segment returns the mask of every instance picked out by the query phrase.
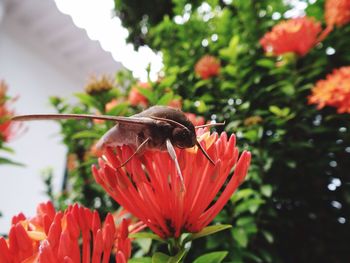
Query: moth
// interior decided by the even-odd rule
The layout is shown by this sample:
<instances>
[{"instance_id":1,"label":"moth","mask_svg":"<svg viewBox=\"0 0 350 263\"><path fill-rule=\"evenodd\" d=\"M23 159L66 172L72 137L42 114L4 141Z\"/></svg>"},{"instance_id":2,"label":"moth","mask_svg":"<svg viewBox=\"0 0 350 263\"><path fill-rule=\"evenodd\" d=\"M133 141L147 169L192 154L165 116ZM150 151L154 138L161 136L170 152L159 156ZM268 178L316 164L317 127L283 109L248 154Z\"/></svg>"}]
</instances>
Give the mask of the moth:
<instances>
[{"instance_id":1,"label":"moth","mask_svg":"<svg viewBox=\"0 0 350 263\"><path fill-rule=\"evenodd\" d=\"M94 119L111 121L115 121L117 124L105 133L96 144L97 149L102 149L105 147L112 147L126 145L132 146L135 150L133 154L122 164L118 168L122 167L128 163L135 154L140 153L146 150L152 150L167 151L174 162L179 176L183 185L184 185L183 177L179 165L174 147L183 148L190 148L196 145L210 162L215 166L215 163L197 140L195 129L205 127L224 125L224 123L214 123L198 126L194 126L191 122L181 110L166 106L154 106L130 117L118 116L80 114L34 114L14 116L11 120L16 121L45 120L74 119Z\"/></svg>"}]
</instances>

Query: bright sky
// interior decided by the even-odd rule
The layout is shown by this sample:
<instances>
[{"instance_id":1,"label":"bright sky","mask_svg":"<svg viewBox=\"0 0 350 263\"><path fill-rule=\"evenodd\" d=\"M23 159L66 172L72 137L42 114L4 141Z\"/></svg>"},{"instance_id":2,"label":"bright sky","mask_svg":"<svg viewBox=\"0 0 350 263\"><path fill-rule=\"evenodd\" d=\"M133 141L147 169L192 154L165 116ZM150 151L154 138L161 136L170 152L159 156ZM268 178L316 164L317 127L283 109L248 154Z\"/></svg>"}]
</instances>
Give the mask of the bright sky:
<instances>
[{"instance_id":1,"label":"bright sky","mask_svg":"<svg viewBox=\"0 0 350 263\"><path fill-rule=\"evenodd\" d=\"M162 69L162 60L160 54L155 54L152 50L147 47L142 47L136 52L131 44L127 44L125 40L128 34L127 30L122 27L120 19L113 15L114 1L110 0L55 0L57 6L60 11L71 16L75 25L86 30L89 37L93 40L98 40L104 50L111 52L113 57L116 61L120 62L128 69L132 71L135 77L139 78L144 82L147 78L146 67L151 63L151 80L157 80L157 73ZM285 2L290 4L294 7L285 14L285 18L289 18L299 16L303 14L308 3L298 0L285 0ZM272 17L277 20L281 18L281 14L276 12ZM317 0L309 0L310 4Z\"/></svg>"},{"instance_id":2,"label":"bright sky","mask_svg":"<svg viewBox=\"0 0 350 263\"><path fill-rule=\"evenodd\" d=\"M133 72L134 76L143 80L147 79L146 67L151 63L151 79L156 81L157 73L162 67L162 62L160 54L155 54L152 50L147 47L142 47L136 52L131 44L127 44L125 40L128 34L127 30L122 27L120 19L114 16L112 12L114 5L113 0L59 0L55 0L57 6L60 11L71 16L75 25L86 30L89 37L93 40L98 40L104 50L111 52L113 57L116 61L121 62L125 67Z\"/></svg>"}]
</instances>

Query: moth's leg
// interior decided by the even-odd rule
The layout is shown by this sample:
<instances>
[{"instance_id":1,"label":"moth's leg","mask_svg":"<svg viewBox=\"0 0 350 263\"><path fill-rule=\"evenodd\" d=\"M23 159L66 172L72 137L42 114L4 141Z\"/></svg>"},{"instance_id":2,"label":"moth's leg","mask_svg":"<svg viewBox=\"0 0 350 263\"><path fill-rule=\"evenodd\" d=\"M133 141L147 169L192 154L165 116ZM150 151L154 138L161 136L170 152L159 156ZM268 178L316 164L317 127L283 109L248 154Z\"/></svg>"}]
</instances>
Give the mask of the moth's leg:
<instances>
[{"instance_id":1,"label":"moth's leg","mask_svg":"<svg viewBox=\"0 0 350 263\"><path fill-rule=\"evenodd\" d=\"M126 165L137 153L141 151L146 144L150 139L151 138L148 138L146 139L139 145L135 151L124 163L117 167L118 168L120 168Z\"/></svg>"},{"instance_id":2,"label":"moth's leg","mask_svg":"<svg viewBox=\"0 0 350 263\"><path fill-rule=\"evenodd\" d=\"M215 165L215 163L204 149L200 143L199 144L198 140L196 140L196 144L199 148L201 151L210 162L214 165Z\"/></svg>"},{"instance_id":3,"label":"moth's leg","mask_svg":"<svg viewBox=\"0 0 350 263\"><path fill-rule=\"evenodd\" d=\"M186 190L185 188L184 179L178 162L175 150L170 140L168 139L166 139L166 144L168 153L175 163L176 168L181 181L182 185L181 191L185 191Z\"/></svg>"}]
</instances>

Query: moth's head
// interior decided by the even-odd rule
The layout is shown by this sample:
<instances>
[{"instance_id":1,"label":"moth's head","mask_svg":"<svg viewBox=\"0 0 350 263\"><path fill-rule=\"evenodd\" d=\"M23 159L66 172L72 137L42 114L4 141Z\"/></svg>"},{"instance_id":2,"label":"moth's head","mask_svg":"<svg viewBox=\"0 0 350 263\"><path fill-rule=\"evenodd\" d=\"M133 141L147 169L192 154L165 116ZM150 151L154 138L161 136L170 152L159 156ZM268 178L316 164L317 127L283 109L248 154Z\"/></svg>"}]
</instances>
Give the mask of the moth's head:
<instances>
[{"instance_id":1,"label":"moth's head","mask_svg":"<svg viewBox=\"0 0 350 263\"><path fill-rule=\"evenodd\" d=\"M171 140L174 145L179 148L189 148L193 147L196 143L196 135L194 129L192 130L187 128L177 127L173 129L172 134L172 140Z\"/></svg>"}]
</instances>

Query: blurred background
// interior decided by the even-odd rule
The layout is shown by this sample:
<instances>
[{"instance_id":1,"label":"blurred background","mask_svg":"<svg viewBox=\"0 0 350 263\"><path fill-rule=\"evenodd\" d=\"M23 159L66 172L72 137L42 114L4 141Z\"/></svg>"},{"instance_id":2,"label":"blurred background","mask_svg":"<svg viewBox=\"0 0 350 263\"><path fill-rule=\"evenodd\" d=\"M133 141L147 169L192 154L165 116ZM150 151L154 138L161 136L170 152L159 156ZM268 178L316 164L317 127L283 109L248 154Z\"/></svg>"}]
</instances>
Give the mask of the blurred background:
<instances>
[{"instance_id":1,"label":"blurred background","mask_svg":"<svg viewBox=\"0 0 350 263\"><path fill-rule=\"evenodd\" d=\"M203 1L193 0L153 1L15 0L0 0L0 77L3 99L0 105L9 108L7 115L37 113L86 113L130 116L152 105L167 105L182 109L194 123L225 121L227 126L216 130L236 134L239 148L252 151L253 161L247 179L214 222L233 224L232 230L197 242L189 255L188 263L205 251L228 250L227 262L346 262L350 260L348 249L350 238L350 124L350 0L220 0ZM89 167L96 162L95 142L114 124L88 121L31 122L9 128L7 118L0 119L0 129L3 133L0 150L0 235L8 232L12 216L20 212L33 216L38 202L51 199L58 209L76 201L104 213L119 208L95 183ZM151 245L140 254L147 255L153 250Z\"/></svg>"},{"instance_id":2,"label":"blurred background","mask_svg":"<svg viewBox=\"0 0 350 263\"><path fill-rule=\"evenodd\" d=\"M11 88L9 92L12 96L20 96L16 102L16 112L23 114L28 113L53 112L49 105L48 97L53 95L70 96L75 92L81 91L90 74L113 73L124 66L113 58L112 54L104 50L99 42L90 38L85 29L76 26L71 16L63 13L58 8L55 1L2 1L0 3L0 75ZM44 194L44 187L40 174L45 167L52 167L55 172L55 186L58 191L63 179L66 150L60 143L58 124L50 122L38 122L25 124L26 132L10 143L16 153L16 160L20 160L26 166L22 167L1 166L0 175L1 184L0 189L1 197L0 205L3 216L0 220L0 232L4 233L9 226L12 215L18 213L18 208L29 214L33 214L37 203L47 199Z\"/></svg>"}]
</instances>

